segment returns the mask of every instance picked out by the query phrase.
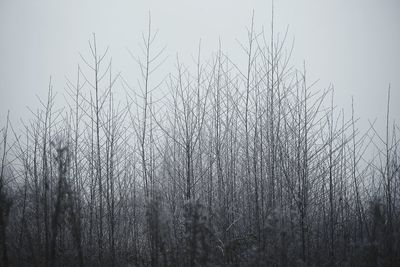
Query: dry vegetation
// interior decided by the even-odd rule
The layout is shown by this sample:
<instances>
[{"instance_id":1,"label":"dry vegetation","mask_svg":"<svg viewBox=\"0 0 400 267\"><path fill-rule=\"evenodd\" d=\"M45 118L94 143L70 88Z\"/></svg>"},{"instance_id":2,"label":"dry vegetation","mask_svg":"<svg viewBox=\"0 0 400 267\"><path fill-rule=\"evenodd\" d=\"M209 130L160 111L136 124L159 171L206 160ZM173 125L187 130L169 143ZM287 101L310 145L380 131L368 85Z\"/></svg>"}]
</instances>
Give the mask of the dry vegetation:
<instances>
[{"instance_id":1,"label":"dry vegetation","mask_svg":"<svg viewBox=\"0 0 400 267\"><path fill-rule=\"evenodd\" d=\"M68 80L66 92L67 105L61 109L54 108L54 93L50 82L47 99L26 124L23 132L16 132L8 119L1 131L0 224L2 266L400 266L400 185L399 126L390 124L390 88L388 98L386 136L379 136L373 125L364 134L358 130L356 114L347 115L335 106L333 88L319 90L307 80L305 68L298 70L290 65L291 49L287 49L286 36L256 32L251 25L243 48L247 58L246 67L239 66L219 49L208 61L202 62L200 54L192 72L177 60L176 67L164 81L154 80L154 72L163 61L163 50L153 50L155 35L149 28L143 39L143 54L136 58L141 70L138 86L129 85L122 76L114 73L108 52L100 49L94 37L90 42L90 57L83 57L75 81ZM115 101L114 92L118 86L127 89L126 101Z\"/></svg>"}]
</instances>

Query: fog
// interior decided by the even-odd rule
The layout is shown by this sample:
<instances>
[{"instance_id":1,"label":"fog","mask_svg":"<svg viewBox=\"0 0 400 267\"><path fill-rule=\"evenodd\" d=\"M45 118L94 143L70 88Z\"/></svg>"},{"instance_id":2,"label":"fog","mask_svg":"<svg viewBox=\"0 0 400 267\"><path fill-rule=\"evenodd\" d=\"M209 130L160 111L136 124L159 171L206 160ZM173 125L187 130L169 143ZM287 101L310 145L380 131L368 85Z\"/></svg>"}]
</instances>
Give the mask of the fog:
<instances>
[{"instance_id":1,"label":"fog","mask_svg":"<svg viewBox=\"0 0 400 267\"><path fill-rule=\"evenodd\" d=\"M398 103L400 96L400 5L395 1L169 1L3 1L0 5L0 264L4 266L353 266L400 266L400 107Z\"/></svg>"},{"instance_id":2,"label":"fog","mask_svg":"<svg viewBox=\"0 0 400 267\"><path fill-rule=\"evenodd\" d=\"M146 31L149 13L152 19L152 28L160 30L156 42L160 47L166 46L167 60L159 72L159 76L167 74L176 61L177 53L183 62L192 64L192 56L197 54L200 38L203 58L208 58L218 47L220 39L222 48L230 57L239 58L245 55L238 42L246 40L246 27L250 26L253 9L255 16L255 26L259 31L264 24L266 32L270 30L272 1L237 1L225 0L185 1L181 0L165 1L39 1L1 0L0 5L0 122L4 125L7 109L14 123L22 118L27 119L30 113L26 106L34 109L40 105L37 96L45 99L50 75L59 101L63 101L63 91L67 77L75 77L77 63L83 64L79 54L88 55L88 41L95 32L100 48L110 46L114 69L121 72L134 87L138 71L136 62L129 55L128 48L134 55L141 54L137 44L141 42L141 32ZM399 1L284 1L274 2L275 31L284 34L288 26L288 44L295 43L292 59L293 65L301 69L305 60L309 80L318 80L316 88L326 88L332 83L335 89L335 103L348 112L354 95L356 116L361 117L360 123L364 128L368 126L368 121L377 118L383 121L389 82L392 96L391 117L399 119L400 106L395 104L400 97L400 8Z\"/></svg>"}]
</instances>

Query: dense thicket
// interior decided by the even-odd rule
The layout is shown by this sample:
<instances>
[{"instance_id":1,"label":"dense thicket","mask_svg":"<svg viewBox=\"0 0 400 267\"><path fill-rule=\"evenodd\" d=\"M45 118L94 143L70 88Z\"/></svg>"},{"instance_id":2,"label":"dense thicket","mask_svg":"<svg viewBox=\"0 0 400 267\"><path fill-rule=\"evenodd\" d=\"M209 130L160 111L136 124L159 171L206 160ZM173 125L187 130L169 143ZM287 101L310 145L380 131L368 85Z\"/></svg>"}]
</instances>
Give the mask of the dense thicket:
<instances>
[{"instance_id":1,"label":"dense thicket","mask_svg":"<svg viewBox=\"0 0 400 267\"><path fill-rule=\"evenodd\" d=\"M155 37L149 24L148 32L143 37L142 56L135 57L141 70L138 85L128 84L123 76L114 73L106 51L100 51L94 37L90 43L90 56L82 58L83 65L78 68L76 82L68 81L65 92L67 104L62 110L54 107L54 94L50 81L48 98L25 125L23 133L16 132L8 120L1 132L0 226L2 266L11 266L400 266L400 180L399 127L390 123L389 102L391 93L389 88L385 136L379 136L373 125L364 133L358 132L355 111L347 115L335 106L332 87L322 90L314 89L307 79L305 68L298 70L290 65L291 49L286 49L286 36L264 33L249 29L247 43L242 45L248 61L245 66L235 63L219 49L208 61L201 61L201 53L191 71L177 60L175 69L162 81L154 80L154 72L163 60L161 51L152 49ZM125 101L114 100L117 87L127 89Z\"/></svg>"}]
</instances>

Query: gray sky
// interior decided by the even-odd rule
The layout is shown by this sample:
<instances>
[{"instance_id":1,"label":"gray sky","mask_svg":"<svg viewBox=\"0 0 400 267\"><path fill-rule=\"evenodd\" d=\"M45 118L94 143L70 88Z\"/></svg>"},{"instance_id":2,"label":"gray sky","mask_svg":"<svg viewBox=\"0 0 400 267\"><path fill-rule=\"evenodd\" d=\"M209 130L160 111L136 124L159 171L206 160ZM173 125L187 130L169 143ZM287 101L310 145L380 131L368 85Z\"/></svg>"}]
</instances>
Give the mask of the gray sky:
<instances>
[{"instance_id":1,"label":"gray sky","mask_svg":"<svg viewBox=\"0 0 400 267\"><path fill-rule=\"evenodd\" d=\"M88 40L95 31L100 48L110 45L115 70L122 70L125 77L138 77L137 68L127 52L127 47L136 55L142 32L146 27L148 14L150 10L154 28L159 29L158 45L167 45L166 54L170 56L166 65L174 63L176 52L189 64L192 55L196 54L199 41L201 37L203 54L208 55L218 47L218 38L222 40L222 48L233 57L242 55L236 39L246 41L246 27L250 22L253 9L255 13L255 23L259 30L263 24L268 28L271 18L271 1L241 0L200 0L94 1L70 0L66 1L48 0L0 0L0 123L4 124L7 110L11 110L11 117L14 122L29 115L26 105L35 108L39 106L36 95L44 99L46 95L49 76L53 77L54 88L61 100L66 76L74 80L77 64L81 63L79 52L88 56ZM320 79L317 88L326 88L330 83L334 83L336 104L349 110L352 95L355 99L356 114L362 118L361 124L366 124L367 119L380 119L383 126L388 84L391 83L392 104L391 108L392 118L400 119L400 2L396 0L338 0L334 1L308 0L275 0L275 22L277 30L284 31L289 24L289 39L295 38L295 46L292 63L301 69L302 61L306 60L307 72L312 80Z\"/></svg>"}]
</instances>

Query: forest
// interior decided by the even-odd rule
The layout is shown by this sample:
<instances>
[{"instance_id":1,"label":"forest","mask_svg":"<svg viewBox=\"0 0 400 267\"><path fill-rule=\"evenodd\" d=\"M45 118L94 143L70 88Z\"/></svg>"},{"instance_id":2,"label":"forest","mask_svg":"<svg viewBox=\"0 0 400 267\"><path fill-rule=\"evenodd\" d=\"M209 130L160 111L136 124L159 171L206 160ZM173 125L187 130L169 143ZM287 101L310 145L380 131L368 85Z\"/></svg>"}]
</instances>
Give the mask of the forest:
<instances>
[{"instance_id":1,"label":"forest","mask_svg":"<svg viewBox=\"0 0 400 267\"><path fill-rule=\"evenodd\" d=\"M126 54L140 66L136 84L129 83L125 73L115 72L110 50L98 42L95 34L89 39L88 53L82 56L74 77L67 79L65 88L54 88L50 78L47 98L38 100L40 108L31 109L31 118L25 118L21 127L7 118L5 125L0 125L0 244L1 266L308 266L400 266L400 128L391 118L390 106L398 104L390 98L390 86L382 85L382 91L387 96L385 129L380 129L371 121L368 129L360 130L355 100L349 114L336 104L333 84L324 88L307 78L306 65L297 68L291 62L293 45L288 39L288 32L277 34L271 24L271 31L256 30L253 22L249 25L246 38L239 42L246 58L245 64L233 60L220 47L204 61L200 45L192 65L184 65L177 56L174 66L163 79L157 73L165 58L165 50L156 46L157 34L150 21L142 36L140 49ZM56 106L56 97L64 100L64 107ZM122 99L115 96L117 89L126 93Z\"/></svg>"}]
</instances>

